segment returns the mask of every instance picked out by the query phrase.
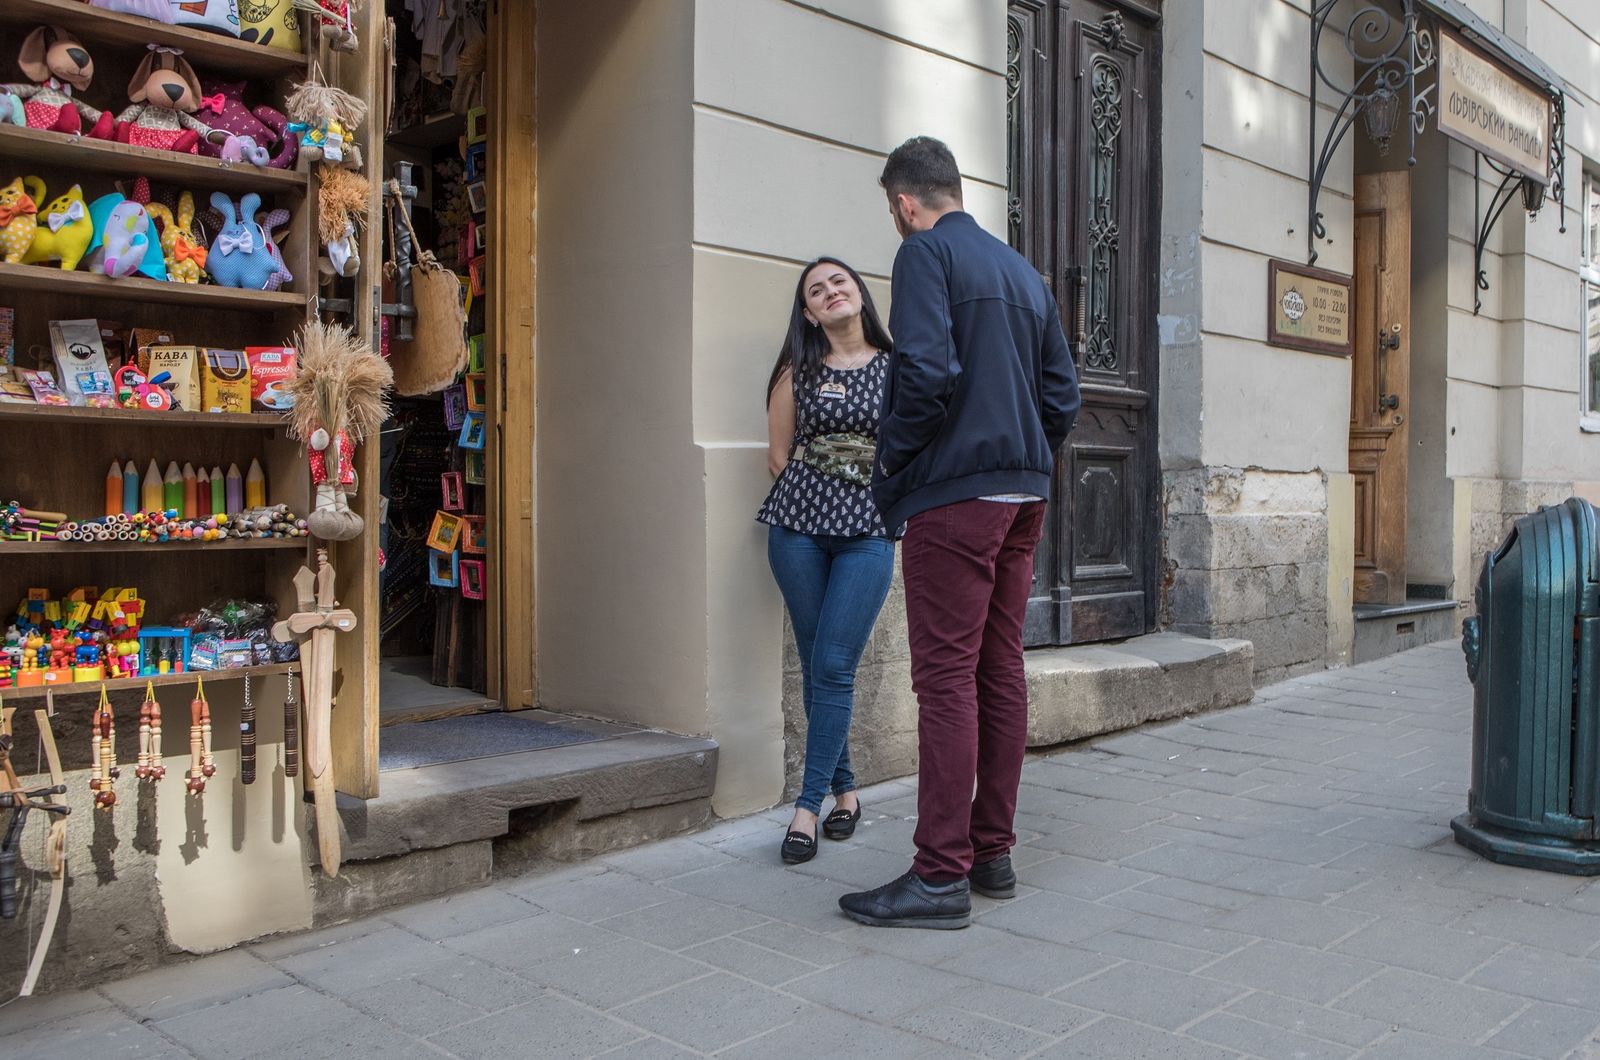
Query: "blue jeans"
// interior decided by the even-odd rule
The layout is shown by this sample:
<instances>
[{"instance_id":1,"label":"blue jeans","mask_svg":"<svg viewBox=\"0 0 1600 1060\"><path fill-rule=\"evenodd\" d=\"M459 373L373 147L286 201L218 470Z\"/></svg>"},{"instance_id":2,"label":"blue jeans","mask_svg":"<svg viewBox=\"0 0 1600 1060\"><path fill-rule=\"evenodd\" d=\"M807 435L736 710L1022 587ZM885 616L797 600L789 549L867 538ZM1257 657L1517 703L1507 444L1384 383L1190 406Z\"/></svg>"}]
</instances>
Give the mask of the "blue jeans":
<instances>
[{"instance_id":1,"label":"blue jeans","mask_svg":"<svg viewBox=\"0 0 1600 1060\"><path fill-rule=\"evenodd\" d=\"M888 538L809 535L771 525L768 544L768 559L790 615L802 667L804 707L808 721L804 777L796 806L817 814L828 791L837 796L856 790L850 765L847 739L852 710L856 669L892 581L894 545Z\"/></svg>"}]
</instances>

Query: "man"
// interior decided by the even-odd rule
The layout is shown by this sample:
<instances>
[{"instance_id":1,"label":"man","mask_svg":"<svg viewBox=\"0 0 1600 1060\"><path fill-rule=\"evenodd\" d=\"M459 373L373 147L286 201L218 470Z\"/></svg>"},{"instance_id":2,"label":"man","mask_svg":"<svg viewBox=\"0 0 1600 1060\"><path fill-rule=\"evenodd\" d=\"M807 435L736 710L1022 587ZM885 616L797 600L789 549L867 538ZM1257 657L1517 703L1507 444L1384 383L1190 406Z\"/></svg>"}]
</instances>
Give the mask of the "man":
<instances>
[{"instance_id":1,"label":"man","mask_svg":"<svg viewBox=\"0 0 1600 1060\"><path fill-rule=\"evenodd\" d=\"M1057 452L1072 426L1080 402L1076 372L1054 300L1038 271L964 212L959 170L949 149L938 140L916 136L890 154L880 180L903 242L894 262L890 327L896 349L877 444L874 497L890 529L906 526L902 552L914 689L918 695L920 764L916 856L910 873L875 890L842 896L839 906L853 919L875 926L962 928L970 923L970 889L997 899L1013 897L1016 883L1009 856L1026 734L1027 700L1021 630Z\"/></svg>"}]
</instances>

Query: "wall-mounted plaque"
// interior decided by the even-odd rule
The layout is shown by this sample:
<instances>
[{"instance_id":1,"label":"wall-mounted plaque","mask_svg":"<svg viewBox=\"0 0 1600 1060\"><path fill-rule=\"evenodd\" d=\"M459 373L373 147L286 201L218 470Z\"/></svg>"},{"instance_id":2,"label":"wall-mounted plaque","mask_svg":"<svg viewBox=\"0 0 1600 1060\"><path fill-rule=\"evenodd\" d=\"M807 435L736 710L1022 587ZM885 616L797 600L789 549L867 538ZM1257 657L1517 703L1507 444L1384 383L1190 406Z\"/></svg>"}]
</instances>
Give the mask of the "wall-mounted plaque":
<instances>
[{"instance_id":1,"label":"wall-mounted plaque","mask_svg":"<svg viewBox=\"0 0 1600 1060\"><path fill-rule=\"evenodd\" d=\"M1348 356L1352 354L1353 282L1350 276L1275 259L1269 262L1268 344L1337 356Z\"/></svg>"},{"instance_id":2,"label":"wall-mounted plaque","mask_svg":"<svg viewBox=\"0 0 1600 1060\"><path fill-rule=\"evenodd\" d=\"M1518 77L1448 32L1441 32L1439 58L1438 125L1443 133L1543 184L1549 184L1550 141L1555 109L1551 97Z\"/></svg>"}]
</instances>

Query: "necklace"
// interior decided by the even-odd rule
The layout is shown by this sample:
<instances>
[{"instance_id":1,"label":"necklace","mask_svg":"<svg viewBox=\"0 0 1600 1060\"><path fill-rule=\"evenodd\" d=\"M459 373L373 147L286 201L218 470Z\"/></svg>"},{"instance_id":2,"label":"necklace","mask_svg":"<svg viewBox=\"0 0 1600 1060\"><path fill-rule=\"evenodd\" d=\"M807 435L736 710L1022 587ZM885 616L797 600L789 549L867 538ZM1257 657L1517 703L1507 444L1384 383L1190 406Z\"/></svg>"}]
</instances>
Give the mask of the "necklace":
<instances>
[{"instance_id":1,"label":"necklace","mask_svg":"<svg viewBox=\"0 0 1600 1060\"><path fill-rule=\"evenodd\" d=\"M866 363L876 356L877 351L873 350L869 350L864 354L858 355L855 359L844 365L832 365L836 370L843 371L848 371L853 370Z\"/></svg>"}]
</instances>

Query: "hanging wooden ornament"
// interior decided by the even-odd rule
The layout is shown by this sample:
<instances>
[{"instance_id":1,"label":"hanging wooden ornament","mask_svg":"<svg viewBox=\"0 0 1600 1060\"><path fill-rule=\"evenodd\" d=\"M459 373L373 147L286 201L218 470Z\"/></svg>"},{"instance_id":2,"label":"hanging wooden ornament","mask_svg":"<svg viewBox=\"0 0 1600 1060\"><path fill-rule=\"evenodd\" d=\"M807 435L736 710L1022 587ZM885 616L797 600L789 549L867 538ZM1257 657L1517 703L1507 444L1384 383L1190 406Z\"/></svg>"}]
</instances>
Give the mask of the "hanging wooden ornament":
<instances>
[{"instance_id":1,"label":"hanging wooden ornament","mask_svg":"<svg viewBox=\"0 0 1600 1060\"><path fill-rule=\"evenodd\" d=\"M164 778L166 773L161 747L162 722L160 705L153 692L153 682L147 682L145 696L140 708L139 719L139 753L135 776L140 780L153 782Z\"/></svg>"},{"instance_id":2,"label":"hanging wooden ornament","mask_svg":"<svg viewBox=\"0 0 1600 1060\"><path fill-rule=\"evenodd\" d=\"M116 763L114 718L105 686L102 682L99 703L92 717L91 730L91 751L93 766L91 771L90 788L96 793L94 801L97 809L110 811L117 803L113 782L121 775Z\"/></svg>"},{"instance_id":3,"label":"hanging wooden ornament","mask_svg":"<svg viewBox=\"0 0 1600 1060\"><path fill-rule=\"evenodd\" d=\"M190 750L191 764L187 774L187 789L191 795L199 795L204 792L207 779L215 775L216 770L211 751L211 721L209 707L204 695L203 680L197 679L195 698L191 701Z\"/></svg>"}]
</instances>

